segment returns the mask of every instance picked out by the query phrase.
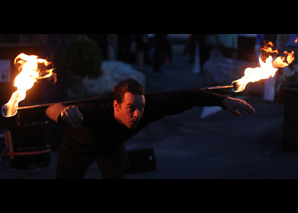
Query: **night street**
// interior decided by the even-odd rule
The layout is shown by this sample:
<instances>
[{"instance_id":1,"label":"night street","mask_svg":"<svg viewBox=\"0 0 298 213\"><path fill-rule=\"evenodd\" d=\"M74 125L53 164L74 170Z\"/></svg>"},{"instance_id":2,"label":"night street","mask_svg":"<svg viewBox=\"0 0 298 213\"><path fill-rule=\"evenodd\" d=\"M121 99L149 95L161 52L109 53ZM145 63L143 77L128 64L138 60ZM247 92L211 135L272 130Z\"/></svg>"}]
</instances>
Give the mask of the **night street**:
<instances>
[{"instance_id":1,"label":"night street","mask_svg":"<svg viewBox=\"0 0 298 213\"><path fill-rule=\"evenodd\" d=\"M278 105L277 103L264 101L262 95L256 95L246 96L240 93L234 94L228 91L227 95L244 99L256 109L256 114L252 116L241 110L243 117L239 119L229 112L225 111L218 107L197 107L177 115L167 117L149 125L135 137L126 142L126 151L148 149L153 149L155 158L156 170L129 174L125 175L127 179L298 179L298 152L289 152L282 149L282 142L284 115L284 105ZM173 47L173 58L171 62L164 63L161 68L161 73L154 73L149 65L145 65L146 86L147 92L154 92L181 89L200 88L205 86L204 75L193 73L193 64L189 63L189 54L183 54L183 46L177 45ZM26 178L33 179L55 179L58 150L53 149L51 153L51 162L49 167L28 171ZM9 156L4 156L0 165L0 179L24 179L24 171L11 169ZM97 179L102 177L95 161L85 175L85 179Z\"/></svg>"}]
</instances>

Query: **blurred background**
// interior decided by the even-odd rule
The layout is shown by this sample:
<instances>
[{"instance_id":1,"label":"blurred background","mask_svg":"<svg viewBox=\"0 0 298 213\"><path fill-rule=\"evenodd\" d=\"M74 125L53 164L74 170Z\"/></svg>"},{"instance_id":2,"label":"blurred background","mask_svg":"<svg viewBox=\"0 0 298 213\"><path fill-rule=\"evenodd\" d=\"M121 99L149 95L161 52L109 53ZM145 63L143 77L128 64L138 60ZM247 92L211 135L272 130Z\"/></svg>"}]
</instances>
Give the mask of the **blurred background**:
<instances>
[{"instance_id":1,"label":"blurred background","mask_svg":"<svg viewBox=\"0 0 298 213\"><path fill-rule=\"evenodd\" d=\"M0 101L3 107L15 90L12 81L19 72L14 65L14 58L20 53L37 55L51 62L57 77L56 84L46 79L35 84L33 88L27 91L27 98L20 102L20 106L84 99L108 94L117 82L126 78L134 78L144 85L147 93L181 89L202 88L210 86L227 85L243 76L245 68L259 66L260 49L266 41L271 41L281 54L285 50L297 52L296 34L0 34ZM178 115L167 117L150 125L134 138L126 142L127 153L133 156L131 160L141 162L126 175L130 179L165 178L210 179L262 179L297 178L297 136L298 136L296 108L297 101L297 59L291 65L278 71L274 78L248 84L246 90L237 94L229 89L213 91L246 100L257 109L257 114L252 117L245 115L241 120L217 107L207 107L195 108ZM46 119L43 108L21 111L12 118L0 117L0 149L1 153L0 178L9 179L29 178L34 179L54 179L55 170L59 148L64 129ZM92 164L86 175L86 179L102 178L96 164ZM41 152L33 155L6 155L11 152ZM136 152L143 153L139 155L131 154Z\"/></svg>"}]
</instances>

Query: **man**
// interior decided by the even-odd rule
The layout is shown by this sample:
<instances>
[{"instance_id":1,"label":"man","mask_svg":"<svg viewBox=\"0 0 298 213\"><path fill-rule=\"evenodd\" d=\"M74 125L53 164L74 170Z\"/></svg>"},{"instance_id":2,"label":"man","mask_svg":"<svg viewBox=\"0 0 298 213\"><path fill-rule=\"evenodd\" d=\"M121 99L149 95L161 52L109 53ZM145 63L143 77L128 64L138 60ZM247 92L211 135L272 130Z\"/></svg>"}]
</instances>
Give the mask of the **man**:
<instances>
[{"instance_id":1,"label":"man","mask_svg":"<svg viewBox=\"0 0 298 213\"><path fill-rule=\"evenodd\" d=\"M212 93L204 90L187 90L168 92L146 95L144 89L140 83L133 79L127 79L119 82L113 89L113 94L107 98L97 103L90 103L78 104L74 106L65 106L59 103L50 106L46 111L47 116L52 120L66 127L63 141L61 145L57 167L57 178L82 178L92 162L96 161L102 174L103 178L124 178L126 169L125 166L125 148L123 142L131 138L149 124L166 116L177 114L197 106L220 106L231 112L238 117L241 117L241 113L236 109L240 108L252 115L256 111L246 101Z\"/></svg>"}]
</instances>

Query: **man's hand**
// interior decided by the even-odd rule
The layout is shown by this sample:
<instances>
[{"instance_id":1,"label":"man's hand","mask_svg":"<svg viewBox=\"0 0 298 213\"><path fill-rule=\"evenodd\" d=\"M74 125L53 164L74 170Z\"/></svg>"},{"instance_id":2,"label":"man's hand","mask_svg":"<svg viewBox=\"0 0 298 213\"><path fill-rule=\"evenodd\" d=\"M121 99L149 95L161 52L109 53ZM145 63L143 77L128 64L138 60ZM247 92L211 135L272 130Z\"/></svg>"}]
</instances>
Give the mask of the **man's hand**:
<instances>
[{"instance_id":1,"label":"man's hand","mask_svg":"<svg viewBox=\"0 0 298 213\"><path fill-rule=\"evenodd\" d=\"M76 106L70 106L61 111L61 117L63 121L70 124L71 126L76 127L80 125L84 118L82 114Z\"/></svg>"},{"instance_id":2,"label":"man's hand","mask_svg":"<svg viewBox=\"0 0 298 213\"><path fill-rule=\"evenodd\" d=\"M236 116L240 118L242 117L241 113L237 110L238 108L242 109L246 111L251 115L255 114L256 112L254 108L244 100L228 97L223 100L222 104L226 109L227 110L231 112Z\"/></svg>"}]
</instances>

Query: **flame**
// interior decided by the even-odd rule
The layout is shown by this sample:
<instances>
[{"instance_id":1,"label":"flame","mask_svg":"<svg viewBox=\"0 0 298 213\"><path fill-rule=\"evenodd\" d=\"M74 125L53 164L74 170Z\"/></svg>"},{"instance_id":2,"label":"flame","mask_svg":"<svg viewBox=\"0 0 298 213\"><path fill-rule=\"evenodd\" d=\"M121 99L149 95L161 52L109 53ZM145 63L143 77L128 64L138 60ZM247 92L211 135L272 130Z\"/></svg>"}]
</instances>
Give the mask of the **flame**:
<instances>
[{"instance_id":1,"label":"flame","mask_svg":"<svg viewBox=\"0 0 298 213\"><path fill-rule=\"evenodd\" d=\"M14 80L14 86L18 88L12 95L9 101L2 108L2 114L6 117L10 117L16 115L18 107L19 102L25 99L27 90L31 89L35 82L39 82L42 78L48 78L52 76L56 83L56 75L53 71L53 69L47 69L47 66L51 64L51 63L44 59L36 58L39 56L32 55L28 55L21 53L15 58L14 63L18 69L20 73L16 77Z\"/></svg>"},{"instance_id":2,"label":"flame","mask_svg":"<svg viewBox=\"0 0 298 213\"><path fill-rule=\"evenodd\" d=\"M294 55L294 50L290 53L286 51L284 52L285 56L279 56L274 59L275 58L271 55L274 54L278 54L278 50L274 50L272 42L269 42L265 44L265 46L260 49L264 52L260 55L259 60L260 67L252 68L248 67L250 68L245 69L243 77L239 79L232 82L232 86L233 84L235 89L234 92L239 92L243 91L248 83L258 81L262 79L267 79L270 77L274 77L275 74L278 69L279 68L283 68L287 66L293 62L295 58Z\"/></svg>"}]
</instances>

